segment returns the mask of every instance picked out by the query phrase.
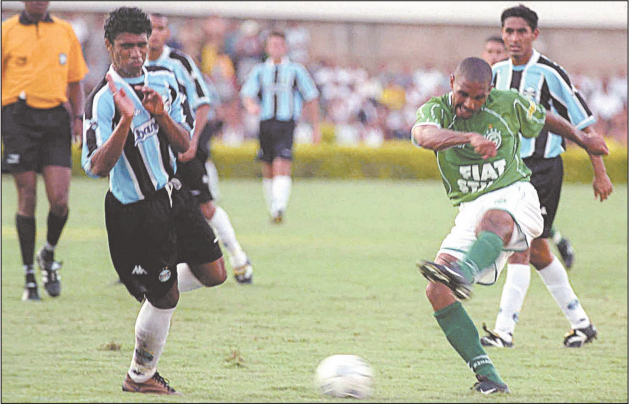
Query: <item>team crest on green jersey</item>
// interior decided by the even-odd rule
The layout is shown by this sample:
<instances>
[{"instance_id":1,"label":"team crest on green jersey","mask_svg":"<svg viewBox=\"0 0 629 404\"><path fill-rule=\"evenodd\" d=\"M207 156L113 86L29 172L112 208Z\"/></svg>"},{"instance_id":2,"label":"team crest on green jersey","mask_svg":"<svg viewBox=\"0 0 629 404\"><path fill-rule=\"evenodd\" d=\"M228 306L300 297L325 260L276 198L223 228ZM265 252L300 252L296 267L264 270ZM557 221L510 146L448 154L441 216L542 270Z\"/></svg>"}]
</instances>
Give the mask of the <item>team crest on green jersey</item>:
<instances>
[{"instance_id":1,"label":"team crest on green jersey","mask_svg":"<svg viewBox=\"0 0 629 404\"><path fill-rule=\"evenodd\" d=\"M492 125L489 125L488 130L484 133L483 137L489 140L495 144L497 150L500 146L502 141L501 131L492 127Z\"/></svg>"}]
</instances>

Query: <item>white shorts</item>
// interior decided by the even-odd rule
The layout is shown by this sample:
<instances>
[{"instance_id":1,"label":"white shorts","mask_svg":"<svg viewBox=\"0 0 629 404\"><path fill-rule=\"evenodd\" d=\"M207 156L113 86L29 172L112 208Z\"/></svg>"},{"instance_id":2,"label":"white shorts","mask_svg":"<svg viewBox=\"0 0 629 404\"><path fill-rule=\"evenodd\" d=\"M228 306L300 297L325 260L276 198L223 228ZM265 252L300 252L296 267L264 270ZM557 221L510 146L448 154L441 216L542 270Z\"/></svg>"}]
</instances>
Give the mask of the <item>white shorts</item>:
<instances>
[{"instance_id":1,"label":"white shorts","mask_svg":"<svg viewBox=\"0 0 629 404\"><path fill-rule=\"evenodd\" d=\"M494 263L480 271L475 277L475 283L491 285L497 280L509 256L516 252L526 251L529 247L532 240L540 236L543 230L543 220L538 196L534 187L528 182L519 181L509 186L483 195L473 201L460 204L458 214L455 219L455 225L442 243L438 254L445 253L461 260L476 240L476 226L486 211L492 209L506 210L513 218L515 223L512 237L509 243L503 247L503 250Z\"/></svg>"}]
</instances>

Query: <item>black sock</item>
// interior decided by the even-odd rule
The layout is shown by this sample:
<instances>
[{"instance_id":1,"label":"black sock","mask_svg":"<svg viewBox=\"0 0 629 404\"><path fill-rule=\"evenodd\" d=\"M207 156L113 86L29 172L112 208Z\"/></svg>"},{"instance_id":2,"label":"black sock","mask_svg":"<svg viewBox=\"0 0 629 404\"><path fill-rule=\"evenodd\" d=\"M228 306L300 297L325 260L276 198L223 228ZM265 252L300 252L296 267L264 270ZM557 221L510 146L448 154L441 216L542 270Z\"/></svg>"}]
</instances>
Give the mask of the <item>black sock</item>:
<instances>
[{"instance_id":1,"label":"black sock","mask_svg":"<svg viewBox=\"0 0 629 404\"><path fill-rule=\"evenodd\" d=\"M36 234L36 221L34 217L28 217L17 214L16 217L16 225L22 256L23 265L25 266L32 267L34 260L34 254Z\"/></svg>"},{"instance_id":2,"label":"black sock","mask_svg":"<svg viewBox=\"0 0 629 404\"><path fill-rule=\"evenodd\" d=\"M56 246L58 242L65 225L68 218L69 210L64 217L60 217L55 215L51 212L49 212L47 223L47 240L48 244L52 246Z\"/></svg>"}]
</instances>

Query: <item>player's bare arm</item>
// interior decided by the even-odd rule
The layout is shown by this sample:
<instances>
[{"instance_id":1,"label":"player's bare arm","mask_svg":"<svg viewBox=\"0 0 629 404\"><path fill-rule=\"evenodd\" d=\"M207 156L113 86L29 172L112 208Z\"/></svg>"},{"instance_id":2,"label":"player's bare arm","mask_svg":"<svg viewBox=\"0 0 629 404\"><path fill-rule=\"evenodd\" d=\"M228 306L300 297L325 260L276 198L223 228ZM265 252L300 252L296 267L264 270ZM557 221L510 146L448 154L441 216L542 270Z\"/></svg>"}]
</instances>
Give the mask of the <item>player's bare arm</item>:
<instances>
[{"instance_id":1,"label":"player's bare arm","mask_svg":"<svg viewBox=\"0 0 629 404\"><path fill-rule=\"evenodd\" d=\"M163 101L160 95L153 89L147 86L143 86L138 88L144 95L142 103L145 109L155 118L161 129L163 129L167 136L169 141L175 152L184 152L188 150L190 143L190 138L189 133L185 128L174 121L165 109Z\"/></svg>"},{"instance_id":2,"label":"player's bare arm","mask_svg":"<svg viewBox=\"0 0 629 404\"><path fill-rule=\"evenodd\" d=\"M71 114L73 140L80 146L82 142L82 119L78 118L83 116L83 107L85 103L85 96L82 82L68 83L68 98L71 108L70 112Z\"/></svg>"},{"instance_id":3,"label":"player's bare arm","mask_svg":"<svg viewBox=\"0 0 629 404\"><path fill-rule=\"evenodd\" d=\"M254 115L258 115L259 114L261 109L260 108L259 104L252 98L248 97L244 97L242 100L243 105L247 112Z\"/></svg>"},{"instance_id":4,"label":"player's bare arm","mask_svg":"<svg viewBox=\"0 0 629 404\"><path fill-rule=\"evenodd\" d=\"M418 145L431 150L437 151L441 151L454 146L467 144L469 143L480 156L485 159L495 156L497 152L495 144L478 133L470 132L460 132L443 129L428 125L421 125L414 128L412 133Z\"/></svg>"},{"instance_id":5,"label":"player's bare arm","mask_svg":"<svg viewBox=\"0 0 629 404\"><path fill-rule=\"evenodd\" d=\"M586 133L577 129L568 121L562 117L548 111L544 128L562 137L573 141L590 154L595 156L604 155L608 155L609 151L604 139L595 133L593 134Z\"/></svg>"},{"instance_id":6,"label":"player's bare arm","mask_svg":"<svg viewBox=\"0 0 629 404\"><path fill-rule=\"evenodd\" d=\"M608 175L606 169L604 162L601 156L589 154L590 159L594 170L593 186L595 198L600 200L602 202L606 200L610 196L613 191L613 186L611 180ZM590 135L601 136L593 130L590 125L582 130Z\"/></svg>"},{"instance_id":7,"label":"player's bare arm","mask_svg":"<svg viewBox=\"0 0 629 404\"><path fill-rule=\"evenodd\" d=\"M91 161L92 172L96 175L103 177L107 176L119 159L122 153L131 125L135 109L133 102L127 95L124 89L118 89L111 76L107 74L106 78L110 92L112 93L116 108L120 114L121 118L109 139L103 143L94 154Z\"/></svg>"}]
</instances>

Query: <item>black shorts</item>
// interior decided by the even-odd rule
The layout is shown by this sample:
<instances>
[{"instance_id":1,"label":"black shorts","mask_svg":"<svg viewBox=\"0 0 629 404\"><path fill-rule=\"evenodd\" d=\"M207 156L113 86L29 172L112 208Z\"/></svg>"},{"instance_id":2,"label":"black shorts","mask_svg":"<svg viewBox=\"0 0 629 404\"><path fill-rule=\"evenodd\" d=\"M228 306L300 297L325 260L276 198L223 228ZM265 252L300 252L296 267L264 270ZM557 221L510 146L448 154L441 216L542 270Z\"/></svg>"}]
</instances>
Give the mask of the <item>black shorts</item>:
<instances>
[{"instance_id":1,"label":"black shorts","mask_svg":"<svg viewBox=\"0 0 629 404\"><path fill-rule=\"evenodd\" d=\"M207 122L200 134L199 139L197 151L197 158L199 158L199 152L202 152L201 156L205 156L202 160L203 164L211 154L210 146L211 142L211 138L217 133L220 132L223 126L223 121L212 120Z\"/></svg>"},{"instance_id":2,"label":"black shorts","mask_svg":"<svg viewBox=\"0 0 629 404\"><path fill-rule=\"evenodd\" d=\"M559 203L564 171L562 158L558 157L547 159L524 159L525 163L532 172L530 181L537 191L542 211L542 215L544 222L544 228L542 233L538 238L548 238L556 215Z\"/></svg>"},{"instance_id":3,"label":"black shorts","mask_svg":"<svg viewBox=\"0 0 629 404\"><path fill-rule=\"evenodd\" d=\"M181 182L187 186L194 197L195 197L198 204L206 203L214 199L209 188L209 177L204 163L205 161L204 157L205 155L203 151L198 150L194 159L184 163L178 160L177 161L177 168L176 177L181 180Z\"/></svg>"},{"instance_id":4,"label":"black shorts","mask_svg":"<svg viewBox=\"0 0 629 404\"><path fill-rule=\"evenodd\" d=\"M293 158L292 152L295 126L295 121L287 121L287 122L270 119L272 120L261 121L259 135L260 149L256 158L261 161L271 163L276 158L283 158L289 160Z\"/></svg>"},{"instance_id":5,"label":"black shorts","mask_svg":"<svg viewBox=\"0 0 629 404\"><path fill-rule=\"evenodd\" d=\"M173 189L171 195L164 188L145 200L125 205L119 202L109 190L105 197L105 215L110 254L114 268L130 293L140 302L144 297L161 298L172 288L177 276L176 264L184 262L191 264L202 264L216 261L223 256L217 239L188 190L183 186L179 190Z\"/></svg>"},{"instance_id":6,"label":"black shorts","mask_svg":"<svg viewBox=\"0 0 629 404\"><path fill-rule=\"evenodd\" d=\"M41 173L44 166L51 166L72 167L72 153L71 149L72 141L70 118L68 111L61 105L50 109L37 109L27 106L24 101L19 102L2 107L2 123L1 127L2 139L4 146L2 160L2 171L13 173L32 171Z\"/></svg>"}]
</instances>

